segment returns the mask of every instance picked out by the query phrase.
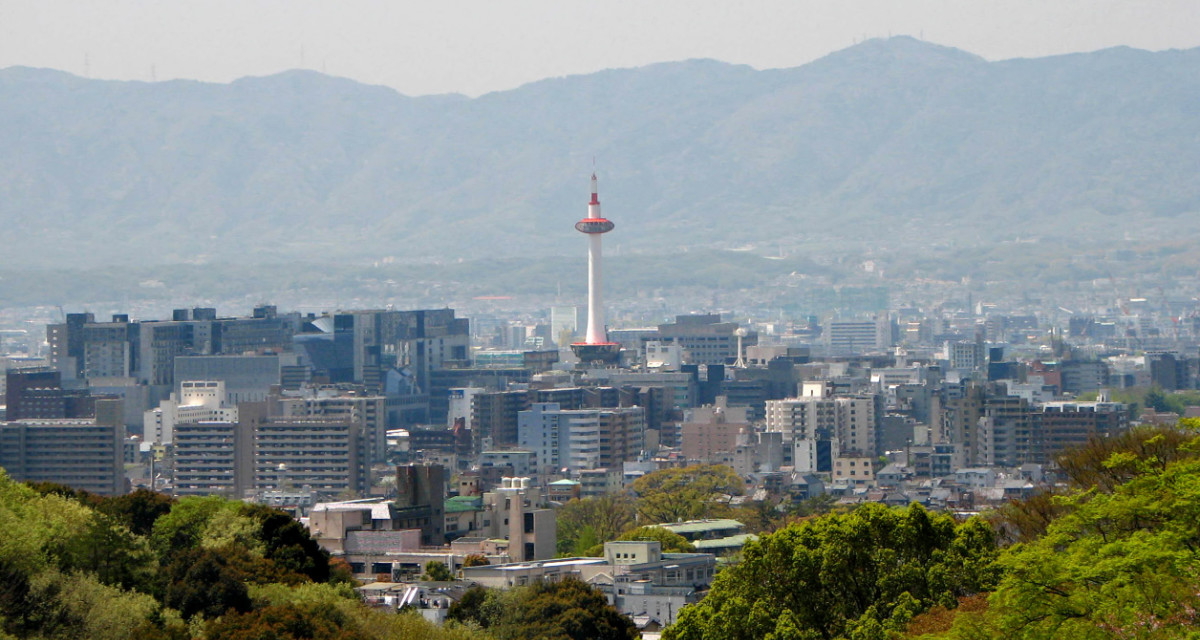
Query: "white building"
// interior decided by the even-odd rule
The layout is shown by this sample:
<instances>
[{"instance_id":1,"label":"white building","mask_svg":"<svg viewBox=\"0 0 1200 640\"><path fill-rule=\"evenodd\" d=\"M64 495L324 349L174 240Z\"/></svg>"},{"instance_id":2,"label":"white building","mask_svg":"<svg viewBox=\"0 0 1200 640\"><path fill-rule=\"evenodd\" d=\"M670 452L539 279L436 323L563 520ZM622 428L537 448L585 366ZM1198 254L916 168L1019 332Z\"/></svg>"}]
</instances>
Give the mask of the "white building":
<instances>
[{"instance_id":1,"label":"white building","mask_svg":"<svg viewBox=\"0 0 1200 640\"><path fill-rule=\"evenodd\" d=\"M225 386L223 381L181 381L178 395L172 394L170 398L161 402L160 407L144 412L144 424L145 443L169 445L174 443L175 425L182 423L214 422L231 423L238 421L238 411L236 406L228 406L226 400Z\"/></svg>"},{"instance_id":2,"label":"white building","mask_svg":"<svg viewBox=\"0 0 1200 640\"><path fill-rule=\"evenodd\" d=\"M884 313L874 320L827 320L823 327L822 340L829 353L837 355L858 354L880 351L894 346L892 320Z\"/></svg>"},{"instance_id":3,"label":"white building","mask_svg":"<svg viewBox=\"0 0 1200 640\"><path fill-rule=\"evenodd\" d=\"M463 388L449 388L449 400L446 426L453 427L457 419L463 420L465 428L469 429L473 428L472 419L472 401L474 396L486 390L478 387L467 387Z\"/></svg>"},{"instance_id":4,"label":"white building","mask_svg":"<svg viewBox=\"0 0 1200 640\"><path fill-rule=\"evenodd\" d=\"M832 393L832 385L824 382L807 382L802 385L802 397L766 401L766 430L783 432L785 443L809 439L819 440L837 438L843 451L859 451L872 456L876 451L877 395L866 394L849 397L835 397Z\"/></svg>"}]
</instances>

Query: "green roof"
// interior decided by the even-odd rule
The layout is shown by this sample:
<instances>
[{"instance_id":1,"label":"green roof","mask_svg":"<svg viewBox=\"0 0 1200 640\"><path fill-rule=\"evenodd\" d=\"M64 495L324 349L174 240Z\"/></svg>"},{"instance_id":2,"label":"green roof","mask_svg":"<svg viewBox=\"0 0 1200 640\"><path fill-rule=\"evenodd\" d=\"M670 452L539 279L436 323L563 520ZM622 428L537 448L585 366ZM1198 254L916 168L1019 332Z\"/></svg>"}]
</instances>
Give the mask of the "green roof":
<instances>
[{"instance_id":1,"label":"green roof","mask_svg":"<svg viewBox=\"0 0 1200 640\"><path fill-rule=\"evenodd\" d=\"M549 483L549 486L577 486L581 484L576 481L568 479L563 479Z\"/></svg>"},{"instance_id":2,"label":"green roof","mask_svg":"<svg viewBox=\"0 0 1200 640\"><path fill-rule=\"evenodd\" d=\"M710 531L716 531L732 529L740 530L744 527L743 523L730 519L713 519L709 520L698 520L676 523L662 523L654 525L668 530L681 535L688 534L697 534Z\"/></svg>"},{"instance_id":3,"label":"green roof","mask_svg":"<svg viewBox=\"0 0 1200 640\"><path fill-rule=\"evenodd\" d=\"M447 513L459 513L467 511L476 511L482 509L482 498L477 496L458 496L447 499L444 503L444 511Z\"/></svg>"},{"instance_id":4,"label":"green roof","mask_svg":"<svg viewBox=\"0 0 1200 640\"><path fill-rule=\"evenodd\" d=\"M738 548L742 546L747 542L751 540L755 540L759 537L754 534L740 534L719 539L703 540L694 541L692 544L698 551L713 549Z\"/></svg>"}]
</instances>

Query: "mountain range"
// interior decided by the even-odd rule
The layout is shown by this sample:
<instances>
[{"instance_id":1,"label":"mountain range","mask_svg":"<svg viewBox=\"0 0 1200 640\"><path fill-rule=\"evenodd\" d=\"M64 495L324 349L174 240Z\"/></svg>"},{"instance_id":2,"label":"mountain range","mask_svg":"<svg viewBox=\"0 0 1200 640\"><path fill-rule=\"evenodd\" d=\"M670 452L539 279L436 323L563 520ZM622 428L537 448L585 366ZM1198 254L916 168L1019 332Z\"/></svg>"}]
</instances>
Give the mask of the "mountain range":
<instances>
[{"instance_id":1,"label":"mountain range","mask_svg":"<svg viewBox=\"0 0 1200 640\"><path fill-rule=\"evenodd\" d=\"M617 226L605 241L615 255L733 248L767 253L966 246L1016 240L1116 243L1200 234L1200 49L1153 52L1122 48L1044 58L995 61L906 37L867 41L800 67L768 71L702 59L551 79L470 99L458 95L407 97L391 89L301 70L219 84L182 81L148 83L85 79L56 71L16 67L0 70L0 266L89 268L124 264L444 261L582 254L584 243L572 226L586 211L589 175L598 172L604 212Z\"/></svg>"}]
</instances>

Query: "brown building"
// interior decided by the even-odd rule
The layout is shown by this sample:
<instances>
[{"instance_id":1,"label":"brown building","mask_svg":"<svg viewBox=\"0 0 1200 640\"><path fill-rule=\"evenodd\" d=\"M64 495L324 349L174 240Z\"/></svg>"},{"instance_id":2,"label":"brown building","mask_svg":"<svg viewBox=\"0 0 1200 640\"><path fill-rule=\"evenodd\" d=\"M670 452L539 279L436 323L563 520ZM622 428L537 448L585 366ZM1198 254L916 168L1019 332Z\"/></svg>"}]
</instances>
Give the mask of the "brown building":
<instances>
[{"instance_id":1,"label":"brown building","mask_svg":"<svg viewBox=\"0 0 1200 640\"><path fill-rule=\"evenodd\" d=\"M441 545L444 541L444 532L446 487L445 470L441 465L409 465L397 467L396 484L397 491L394 515L397 529L421 529L421 545Z\"/></svg>"},{"instance_id":2,"label":"brown building","mask_svg":"<svg viewBox=\"0 0 1200 640\"><path fill-rule=\"evenodd\" d=\"M737 437L740 431L749 427L747 417L748 407L726 407L723 402L715 406L708 406L695 409L691 412L690 420L682 424L682 453L687 460L704 461L711 460L718 452L733 452L737 447Z\"/></svg>"},{"instance_id":3,"label":"brown building","mask_svg":"<svg viewBox=\"0 0 1200 640\"><path fill-rule=\"evenodd\" d=\"M61 381L61 373L52 369L39 368L14 370L6 372L6 391L7 419L11 421L26 419L88 419L95 415L94 398L84 389L63 389Z\"/></svg>"}]
</instances>

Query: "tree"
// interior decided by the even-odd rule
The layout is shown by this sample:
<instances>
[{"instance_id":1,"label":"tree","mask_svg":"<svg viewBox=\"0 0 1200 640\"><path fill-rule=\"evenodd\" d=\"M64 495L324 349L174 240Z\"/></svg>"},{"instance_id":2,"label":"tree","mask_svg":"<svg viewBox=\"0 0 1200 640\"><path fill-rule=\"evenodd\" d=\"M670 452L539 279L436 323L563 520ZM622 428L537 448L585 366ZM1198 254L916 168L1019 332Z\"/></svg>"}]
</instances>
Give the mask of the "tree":
<instances>
[{"instance_id":1,"label":"tree","mask_svg":"<svg viewBox=\"0 0 1200 640\"><path fill-rule=\"evenodd\" d=\"M1160 470L1175 460L1200 457L1200 451L1182 445L1193 440L1200 420L1182 418L1179 422L1181 429L1159 426L1134 428L1118 435L1106 438L1094 438L1085 445L1067 450L1057 457L1058 464L1073 486L1079 488L1095 487L1106 492L1146 472L1148 467Z\"/></svg>"},{"instance_id":2,"label":"tree","mask_svg":"<svg viewBox=\"0 0 1200 640\"><path fill-rule=\"evenodd\" d=\"M479 566L486 566L490 564L487 558L481 554L469 554L464 559L462 566L465 568Z\"/></svg>"},{"instance_id":3,"label":"tree","mask_svg":"<svg viewBox=\"0 0 1200 640\"><path fill-rule=\"evenodd\" d=\"M112 517L138 536L149 536L158 518L170 512L175 501L172 497L142 488L131 493L104 498L97 506L98 510Z\"/></svg>"},{"instance_id":4,"label":"tree","mask_svg":"<svg viewBox=\"0 0 1200 640\"><path fill-rule=\"evenodd\" d=\"M459 623L480 627L499 640L522 640L529 638L552 640L596 639L605 640L627 640L638 637L636 628L629 619L612 607L601 592L573 578L556 583L542 583L506 590L494 590L477 586L470 589L449 610L448 619Z\"/></svg>"},{"instance_id":5,"label":"tree","mask_svg":"<svg viewBox=\"0 0 1200 640\"><path fill-rule=\"evenodd\" d=\"M425 572L421 579L425 581L444 582L454 580L454 576L445 563L438 561L431 561L425 564Z\"/></svg>"},{"instance_id":6,"label":"tree","mask_svg":"<svg viewBox=\"0 0 1200 640\"><path fill-rule=\"evenodd\" d=\"M260 505L244 505L243 513L259 521L261 526L261 537L265 547L264 557L287 571L303 575L316 582L325 582L330 576L329 556L311 536L305 527L285 512Z\"/></svg>"},{"instance_id":7,"label":"tree","mask_svg":"<svg viewBox=\"0 0 1200 640\"><path fill-rule=\"evenodd\" d=\"M1123 452L1112 455L1112 463L1144 470L1139 475L1107 492L1092 488L1056 498L1062 512L1050 523L1042 537L1009 548L999 561L1006 574L991 598L981 623L997 636L1028 639L1071 638L1164 638L1191 637L1200 621L1200 562L1196 552L1200 538L1200 460L1178 459L1160 470L1156 461L1137 460L1133 453ZM1200 444L1200 438L1193 438L1180 447L1194 452Z\"/></svg>"},{"instance_id":8,"label":"tree","mask_svg":"<svg viewBox=\"0 0 1200 640\"><path fill-rule=\"evenodd\" d=\"M460 623L476 625L486 629L499 622L505 609L500 602L500 591L490 589L477 585L468 589L457 602L453 603L447 613L447 619Z\"/></svg>"},{"instance_id":9,"label":"tree","mask_svg":"<svg viewBox=\"0 0 1200 640\"><path fill-rule=\"evenodd\" d=\"M667 523L711 517L726 514L728 506L722 500L724 496L741 495L744 491L744 483L730 467L722 465L696 465L688 467L664 469L643 476L633 482L633 490L638 499L636 507L638 515L647 523Z\"/></svg>"},{"instance_id":10,"label":"tree","mask_svg":"<svg viewBox=\"0 0 1200 640\"><path fill-rule=\"evenodd\" d=\"M56 583L35 585L27 569L0 555L0 632L6 632L21 637L53 637L60 634L61 630L77 626L79 621L74 618L59 598L61 586Z\"/></svg>"},{"instance_id":11,"label":"tree","mask_svg":"<svg viewBox=\"0 0 1200 640\"><path fill-rule=\"evenodd\" d=\"M239 571L231 565L225 555L220 550L204 549L192 549L182 553L167 567L166 574L167 583L164 600L165 604L179 611L186 618L199 615L207 619L215 618L228 611L247 612L253 607L245 584Z\"/></svg>"},{"instance_id":12,"label":"tree","mask_svg":"<svg viewBox=\"0 0 1200 640\"><path fill-rule=\"evenodd\" d=\"M614 539L633 524L636 512L633 501L625 495L609 495L580 499L572 499L557 510L556 515L558 536L557 541L557 551L563 555L581 555L589 548L597 544Z\"/></svg>"},{"instance_id":13,"label":"tree","mask_svg":"<svg viewBox=\"0 0 1200 640\"><path fill-rule=\"evenodd\" d=\"M928 513L916 503L903 511L869 503L848 514L832 514L794 524L745 545L742 563L719 573L708 596L698 604L682 609L678 622L666 631L667 640L714 640L720 638L872 638L903 629L911 617L937 604L952 608L960 597L990 590L997 578L995 537L987 524L976 518L957 524L951 515Z\"/></svg>"},{"instance_id":14,"label":"tree","mask_svg":"<svg viewBox=\"0 0 1200 640\"><path fill-rule=\"evenodd\" d=\"M1146 407L1155 411L1164 413L1173 412L1182 413L1181 408L1176 406L1168 400L1161 387L1154 386L1144 395L1144 403Z\"/></svg>"},{"instance_id":15,"label":"tree","mask_svg":"<svg viewBox=\"0 0 1200 640\"><path fill-rule=\"evenodd\" d=\"M211 518L217 511L225 509L236 510L241 503L234 503L218 496L207 496L203 497L188 497L181 499L173 505L168 513L159 517L153 525L150 539L152 547L164 564L170 563L175 555L199 546Z\"/></svg>"},{"instance_id":16,"label":"tree","mask_svg":"<svg viewBox=\"0 0 1200 640\"><path fill-rule=\"evenodd\" d=\"M638 636L637 629L630 619L610 605L602 593L578 580L572 578L554 583L541 582L525 588L517 595L515 604L504 613L500 623L489 628L499 640L523 640L529 638L549 640L635 640Z\"/></svg>"},{"instance_id":17,"label":"tree","mask_svg":"<svg viewBox=\"0 0 1200 640\"><path fill-rule=\"evenodd\" d=\"M39 494L44 496L53 495L68 499L88 507L94 508L104 501L104 497L81 489L77 489L63 484L45 481L25 483Z\"/></svg>"},{"instance_id":18,"label":"tree","mask_svg":"<svg viewBox=\"0 0 1200 640\"><path fill-rule=\"evenodd\" d=\"M68 544L63 546L57 566L64 571L92 572L102 583L126 589L137 589L144 592L153 591L158 563L145 538L134 534L127 527L108 515L95 512L90 520Z\"/></svg>"},{"instance_id":19,"label":"tree","mask_svg":"<svg viewBox=\"0 0 1200 640\"><path fill-rule=\"evenodd\" d=\"M371 640L371 636L355 628L354 622L336 607L319 604L306 606L291 605L269 606L254 611L231 614L209 623L205 629L205 639L210 640L261 640L266 638L282 640Z\"/></svg>"}]
</instances>

